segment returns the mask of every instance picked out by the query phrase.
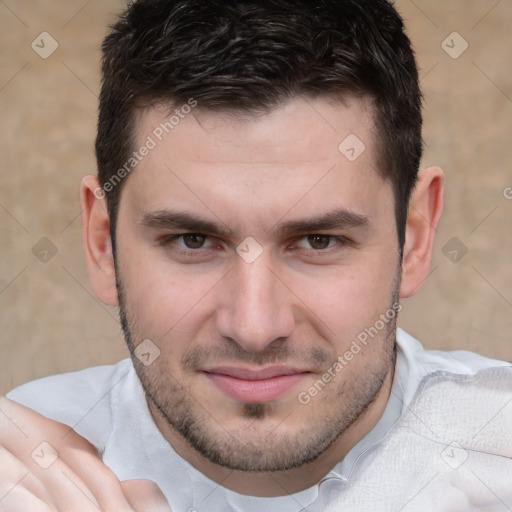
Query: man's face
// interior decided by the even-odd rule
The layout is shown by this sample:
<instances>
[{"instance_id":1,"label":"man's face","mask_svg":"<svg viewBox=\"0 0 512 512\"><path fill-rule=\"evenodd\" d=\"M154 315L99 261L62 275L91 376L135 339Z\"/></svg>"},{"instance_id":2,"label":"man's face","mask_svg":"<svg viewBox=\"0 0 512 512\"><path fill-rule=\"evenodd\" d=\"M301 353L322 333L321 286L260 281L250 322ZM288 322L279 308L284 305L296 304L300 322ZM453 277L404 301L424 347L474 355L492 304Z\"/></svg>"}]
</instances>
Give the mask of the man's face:
<instances>
[{"instance_id":1,"label":"man's face","mask_svg":"<svg viewBox=\"0 0 512 512\"><path fill-rule=\"evenodd\" d=\"M160 351L160 356L148 367L133 359L150 403L174 429L210 461L240 470L286 470L318 457L372 403L386 377L392 372L395 320L377 322L397 301L400 273L392 187L379 175L371 110L366 101L337 102L296 99L264 116L240 116L201 111L199 107L159 140L151 133L170 117L168 112L155 107L142 114L136 147L144 145L150 135L157 143L128 178L123 188L117 227L117 275L125 334L132 349L148 338ZM352 341L372 327L366 346L358 340L359 352ZM354 134L367 148L355 159L362 146L354 144Z\"/></svg>"}]
</instances>

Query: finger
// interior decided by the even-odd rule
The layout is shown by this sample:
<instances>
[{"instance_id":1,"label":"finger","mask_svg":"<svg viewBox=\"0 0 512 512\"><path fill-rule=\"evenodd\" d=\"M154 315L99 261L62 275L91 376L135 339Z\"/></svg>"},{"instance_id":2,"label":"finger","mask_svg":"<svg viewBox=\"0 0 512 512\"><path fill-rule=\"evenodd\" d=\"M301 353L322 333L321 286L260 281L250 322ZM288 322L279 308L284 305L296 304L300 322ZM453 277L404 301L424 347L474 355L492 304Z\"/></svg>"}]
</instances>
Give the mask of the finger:
<instances>
[{"instance_id":1,"label":"finger","mask_svg":"<svg viewBox=\"0 0 512 512\"><path fill-rule=\"evenodd\" d=\"M4 500L8 495L16 494L22 489L43 501L49 503L51 502L44 486L39 479L34 476L27 466L16 457L8 450L0 445L0 512L3 512Z\"/></svg>"},{"instance_id":2,"label":"finger","mask_svg":"<svg viewBox=\"0 0 512 512\"><path fill-rule=\"evenodd\" d=\"M4 397L0 397L0 443L29 468L36 462L49 464L53 458L57 458L65 448L71 448L98 458L98 453L96 448L84 438L80 436L68 426L50 419L24 406Z\"/></svg>"},{"instance_id":3,"label":"finger","mask_svg":"<svg viewBox=\"0 0 512 512\"><path fill-rule=\"evenodd\" d=\"M158 485L152 481L148 480L130 480L121 482L121 486L126 497L130 504L136 512L173 512Z\"/></svg>"},{"instance_id":4,"label":"finger","mask_svg":"<svg viewBox=\"0 0 512 512\"><path fill-rule=\"evenodd\" d=\"M34 463L27 469L20 482L16 481L15 485L23 487L30 493L52 507L51 510L55 510L67 512L96 512L100 510L106 512L134 512L121 489L121 485L114 473L97 458L92 458L91 454L75 451L74 456L81 461L83 467L80 473L73 471L67 463L60 457L47 468L41 468ZM0 467L0 481L4 476L5 469ZM18 471L23 473L24 469L22 463L18 461L20 465ZM14 468L15 460L10 465Z\"/></svg>"},{"instance_id":5,"label":"finger","mask_svg":"<svg viewBox=\"0 0 512 512\"><path fill-rule=\"evenodd\" d=\"M0 498L0 512L18 512L22 511L39 512L50 512L55 509L50 508L47 503L46 503L35 496L26 489L20 486L19 486L6 495Z\"/></svg>"},{"instance_id":6,"label":"finger","mask_svg":"<svg viewBox=\"0 0 512 512\"><path fill-rule=\"evenodd\" d=\"M120 483L112 471L101 460L95 447L68 426L45 417L34 411L4 397L0 397L0 442L15 458L19 459L40 482L57 507L68 507L75 499L85 507L91 505L102 510L113 510L120 512L132 510L123 494ZM0 468L1 476L5 474L4 469Z\"/></svg>"},{"instance_id":7,"label":"finger","mask_svg":"<svg viewBox=\"0 0 512 512\"><path fill-rule=\"evenodd\" d=\"M44 470L35 464L31 467L26 467L23 463L4 448L0 446L0 512L14 510L18 512L27 510L38 511L97 512L99 508L98 504L92 495L85 490L83 483L64 466L64 470L59 469L57 461L52 466Z\"/></svg>"},{"instance_id":8,"label":"finger","mask_svg":"<svg viewBox=\"0 0 512 512\"><path fill-rule=\"evenodd\" d=\"M66 446L60 446L60 461L64 462L71 472L73 479L79 487L83 490L84 494L92 495L99 505L100 510L107 511L123 512L128 511L132 512L132 508L126 498L123 492L120 481L112 470L95 454L78 449L66 442ZM73 438L78 435L73 430Z\"/></svg>"},{"instance_id":9,"label":"finger","mask_svg":"<svg viewBox=\"0 0 512 512\"><path fill-rule=\"evenodd\" d=\"M9 438L22 436L28 439L38 439L43 440L41 434L43 432L46 439L60 439L65 437L70 427L61 423L51 420L40 414L24 406L2 396L0 396L0 432Z\"/></svg>"}]
</instances>

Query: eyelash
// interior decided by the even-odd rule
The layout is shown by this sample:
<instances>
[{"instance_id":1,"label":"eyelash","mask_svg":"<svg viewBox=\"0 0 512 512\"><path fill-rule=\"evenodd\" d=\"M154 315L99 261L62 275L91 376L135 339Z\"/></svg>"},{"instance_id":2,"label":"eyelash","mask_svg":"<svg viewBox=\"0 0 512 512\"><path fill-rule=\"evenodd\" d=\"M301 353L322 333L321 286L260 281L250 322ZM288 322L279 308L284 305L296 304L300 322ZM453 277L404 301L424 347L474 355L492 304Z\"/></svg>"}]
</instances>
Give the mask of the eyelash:
<instances>
[{"instance_id":1,"label":"eyelash","mask_svg":"<svg viewBox=\"0 0 512 512\"><path fill-rule=\"evenodd\" d=\"M350 240L345 237L341 236L328 235L319 233L312 233L296 238L297 242L295 244L310 237L325 237L329 238L329 244L333 241L336 243L325 248L326 249L302 248L295 247L291 250L305 251L309 251L316 256L320 256L333 251L336 245L343 247L353 244ZM210 240L210 236L199 233L192 233L190 232L163 237L163 238L159 240L159 245L163 246L167 246L174 244L178 247L178 251L183 255L188 256L197 256L200 251L206 249L214 247L214 245L195 249L188 248L183 245L176 244L176 241L186 236L193 236L204 237L206 242Z\"/></svg>"}]
</instances>

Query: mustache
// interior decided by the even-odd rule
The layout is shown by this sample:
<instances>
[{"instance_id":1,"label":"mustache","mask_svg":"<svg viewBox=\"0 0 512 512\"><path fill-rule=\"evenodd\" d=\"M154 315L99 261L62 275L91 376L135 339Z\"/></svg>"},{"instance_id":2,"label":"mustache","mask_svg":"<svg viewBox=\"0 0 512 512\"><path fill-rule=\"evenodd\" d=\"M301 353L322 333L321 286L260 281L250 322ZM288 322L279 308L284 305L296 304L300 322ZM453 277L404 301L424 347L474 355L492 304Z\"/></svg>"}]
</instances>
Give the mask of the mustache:
<instances>
[{"instance_id":1,"label":"mustache","mask_svg":"<svg viewBox=\"0 0 512 512\"><path fill-rule=\"evenodd\" d=\"M318 348L313 348L306 350L298 350L292 347L286 342L278 340L274 340L264 351L258 352L250 352L246 351L239 345L233 341L221 347L205 347L197 346L193 348L184 355L181 360L182 367L188 370L195 370L213 362L224 363L247 363L252 365L263 366L270 364L280 363L288 365L297 365L315 368L322 368L328 366L332 358L326 351Z\"/></svg>"},{"instance_id":2,"label":"mustache","mask_svg":"<svg viewBox=\"0 0 512 512\"><path fill-rule=\"evenodd\" d=\"M265 366L274 363L292 366L306 367L323 370L331 366L336 357L321 348L315 347L305 350L300 350L290 346L290 342L277 339L270 343L263 351L255 352L249 352L243 349L236 341L227 339L223 346L215 347L196 346L187 352L181 359L181 364L184 369L194 371L209 364L217 362L222 364L231 363L245 363L257 366ZM132 354L135 346L132 336L132 327L127 316L124 288L120 279L116 279L119 301L119 311L121 327L129 350Z\"/></svg>"}]
</instances>

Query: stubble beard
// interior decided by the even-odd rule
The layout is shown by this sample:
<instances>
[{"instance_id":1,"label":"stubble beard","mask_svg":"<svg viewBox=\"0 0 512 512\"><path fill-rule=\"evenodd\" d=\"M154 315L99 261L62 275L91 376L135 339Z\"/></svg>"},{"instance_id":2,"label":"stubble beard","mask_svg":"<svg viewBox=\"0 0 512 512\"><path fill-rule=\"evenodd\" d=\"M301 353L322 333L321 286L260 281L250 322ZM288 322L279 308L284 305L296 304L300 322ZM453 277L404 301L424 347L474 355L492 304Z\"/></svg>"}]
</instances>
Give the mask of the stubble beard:
<instances>
[{"instance_id":1,"label":"stubble beard","mask_svg":"<svg viewBox=\"0 0 512 512\"><path fill-rule=\"evenodd\" d=\"M195 396L178 381L162 363L162 356L147 368L133 355L136 345L133 340L146 338L135 335L135 324L128 310L122 281L117 273L117 286L119 299L121 324L134 366L147 398L164 420L189 446L212 463L236 471L270 472L291 470L313 461L319 457L362 416L374 402L388 376L393 374L396 356L396 316L386 324L381 340L371 340L380 343L380 350L371 354L358 370L348 374L349 365L322 392L325 396L316 397L308 405L301 405L297 399L296 408L313 407L305 423L295 427L292 433L284 425L265 429L265 422L276 416L277 406L272 403L247 403L238 405L238 414L244 426L235 432L222 428L223 418L214 418L200 403L200 398ZM268 363L276 361L286 363L289 352L281 341L278 349L258 355L243 353L243 349L238 349L241 361ZM399 280L395 280L390 309L399 301ZM183 359L190 367L197 354L186 354ZM323 357L313 351L305 357L319 361ZM313 406L321 403L323 407L319 409ZM201 355L206 357L207 348Z\"/></svg>"}]
</instances>

